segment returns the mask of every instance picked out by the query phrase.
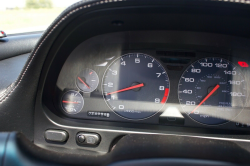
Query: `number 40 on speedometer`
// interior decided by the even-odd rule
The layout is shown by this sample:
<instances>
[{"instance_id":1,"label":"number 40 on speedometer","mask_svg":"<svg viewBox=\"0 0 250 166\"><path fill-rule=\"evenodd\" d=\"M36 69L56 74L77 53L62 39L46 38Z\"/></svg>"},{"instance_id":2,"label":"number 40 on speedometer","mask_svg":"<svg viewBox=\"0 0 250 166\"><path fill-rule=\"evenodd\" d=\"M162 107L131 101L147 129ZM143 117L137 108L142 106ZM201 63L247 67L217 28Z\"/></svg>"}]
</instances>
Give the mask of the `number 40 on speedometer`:
<instances>
[{"instance_id":1,"label":"number 40 on speedometer","mask_svg":"<svg viewBox=\"0 0 250 166\"><path fill-rule=\"evenodd\" d=\"M211 57L198 60L192 64L185 70L180 79L178 89L179 101L184 111L194 120L200 123L208 125L216 125L225 123L234 118L239 114L244 107L246 102L246 83L244 77L236 66L230 62L224 59Z\"/></svg>"}]
</instances>

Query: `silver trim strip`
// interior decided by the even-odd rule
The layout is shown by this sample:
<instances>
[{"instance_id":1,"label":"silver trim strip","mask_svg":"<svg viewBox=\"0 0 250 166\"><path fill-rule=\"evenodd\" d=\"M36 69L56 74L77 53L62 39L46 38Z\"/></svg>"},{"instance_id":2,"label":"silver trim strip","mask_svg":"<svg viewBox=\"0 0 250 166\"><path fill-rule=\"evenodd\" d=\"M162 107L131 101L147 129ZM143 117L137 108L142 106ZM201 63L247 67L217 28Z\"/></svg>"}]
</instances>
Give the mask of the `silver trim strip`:
<instances>
[{"instance_id":1,"label":"silver trim strip","mask_svg":"<svg viewBox=\"0 0 250 166\"><path fill-rule=\"evenodd\" d=\"M112 132L130 134L140 134L157 135L161 135L178 136L184 137L197 138L208 139L219 140L228 141L245 142L250 143L250 140L244 139L225 138L216 137L200 136L185 135L171 134L158 133L150 132L130 131L125 130L121 130L103 129L92 128L76 127L68 126L59 124L50 119L47 115L46 113L45 115L49 121L56 125L64 128L75 129L79 129L84 131L88 130L97 131L101 131Z\"/></svg>"}]
</instances>

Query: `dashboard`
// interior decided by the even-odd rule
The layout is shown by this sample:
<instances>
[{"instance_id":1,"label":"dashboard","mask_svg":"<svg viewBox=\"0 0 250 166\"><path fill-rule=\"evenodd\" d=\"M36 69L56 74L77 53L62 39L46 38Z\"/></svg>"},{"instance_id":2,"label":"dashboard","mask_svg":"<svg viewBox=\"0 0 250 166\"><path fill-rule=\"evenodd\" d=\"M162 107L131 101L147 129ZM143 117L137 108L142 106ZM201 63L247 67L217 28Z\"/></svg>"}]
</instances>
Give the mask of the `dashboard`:
<instances>
[{"instance_id":1,"label":"dashboard","mask_svg":"<svg viewBox=\"0 0 250 166\"><path fill-rule=\"evenodd\" d=\"M248 100L249 92L248 84L249 78L249 58L247 58L245 53L237 52L232 52L227 48L215 46L212 39L210 45L204 45L204 41L208 36L216 38L221 37L225 40L228 36L213 34L187 32L165 31L129 31L104 34L93 37L79 44L70 54L64 64L57 79L53 101L55 108L53 111L57 115L71 119L114 122L122 122L132 124L142 124L161 125L180 126L237 130L247 130L250 126L249 115L250 117ZM185 36L190 36L190 40L182 41ZM177 43L170 43L174 38ZM197 35L199 39L193 40Z\"/></svg>"},{"instance_id":2,"label":"dashboard","mask_svg":"<svg viewBox=\"0 0 250 166\"><path fill-rule=\"evenodd\" d=\"M88 0L75 3L60 14L47 30L43 32L11 35L0 39L0 112L0 153L1 165L106 165L118 166L125 165L190 165L194 166L215 165L250 165L250 104L249 100L250 90L249 86L250 78L250 1L192 0L156 0L152 1L132 0Z\"/></svg>"}]
</instances>

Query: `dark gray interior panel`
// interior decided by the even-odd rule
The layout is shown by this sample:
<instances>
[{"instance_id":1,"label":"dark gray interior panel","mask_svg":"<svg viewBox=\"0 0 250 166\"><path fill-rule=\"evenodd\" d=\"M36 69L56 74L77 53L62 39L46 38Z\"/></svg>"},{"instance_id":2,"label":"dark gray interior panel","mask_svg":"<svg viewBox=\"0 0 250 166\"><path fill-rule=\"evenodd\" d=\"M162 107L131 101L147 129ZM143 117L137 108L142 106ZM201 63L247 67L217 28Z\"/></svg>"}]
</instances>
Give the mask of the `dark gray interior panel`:
<instances>
[{"instance_id":1,"label":"dark gray interior panel","mask_svg":"<svg viewBox=\"0 0 250 166\"><path fill-rule=\"evenodd\" d=\"M24 54L22 55L21 55L6 59L0 61L0 93L4 90L17 79L25 64L30 54Z\"/></svg>"},{"instance_id":2,"label":"dark gray interior panel","mask_svg":"<svg viewBox=\"0 0 250 166\"><path fill-rule=\"evenodd\" d=\"M0 60L6 59L11 57L27 53L31 52L34 47L41 36L41 33L37 33L39 34L29 34L19 35L15 35L0 39Z\"/></svg>"}]
</instances>

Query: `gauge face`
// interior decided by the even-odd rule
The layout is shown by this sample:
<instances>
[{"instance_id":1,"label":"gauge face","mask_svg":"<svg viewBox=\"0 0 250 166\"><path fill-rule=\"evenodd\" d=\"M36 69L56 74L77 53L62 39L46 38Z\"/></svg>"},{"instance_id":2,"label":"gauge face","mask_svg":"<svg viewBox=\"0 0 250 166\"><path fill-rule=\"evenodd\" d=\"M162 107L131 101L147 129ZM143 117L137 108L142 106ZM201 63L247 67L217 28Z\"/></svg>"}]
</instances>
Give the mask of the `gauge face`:
<instances>
[{"instance_id":1,"label":"gauge face","mask_svg":"<svg viewBox=\"0 0 250 166\"><path fill-rule=\"evenodd\" d=\"M62 98L62 107L65 112L69 114L75 114L79 113L82 109L84 105L84 101L82 96L79 92L72 90L65 92Z\"/></svg>"},{"instance_id":2,"label":"gauge face","mask_svg":"<svg viewBox=\"0 0 250 166\"><path fill-rule=\"evenodd\" d=\"M84 92L87 93L93 92L97 87L99 83L99 79L98 76L94 70L90 69L86 68L88 69L85 69L79 73L76 79L76 84L79 89Z\"/></svg>"},{"instance_id":3,"label":"gauge face","mask_svg":"<svg viewBox=\"0 0 250 166\"><path fill-rule=\"evenodd\" d=\"M220 58L205 58L197 61L189 66L183 74L179 82L179 87L178 91L179 97L179 101L184 111L194 120L203 124L210 125L216 125L225 123L234 118L239 114L244 107L246 100L246 83L244 77L236 66L230 62L224 59Z\"/></svg>"},{"instance_id":4,"label":"gauge face","mask_svg":"<svg viewBox=\"0 0 250 166\"><path fill-rule=\"evenodd\" d=\"M131 53L122 56L114 61L107 69L104 75L103 80L103 84L102 86L104 99L109 107L113 111L120 116L126 119L139 120L147 118L157 113L164 105L167 100L169 92L169 79L167 74L165 70L161 64L157 60L150 56L142 53Z\"/></svg>"}]
</instances>

